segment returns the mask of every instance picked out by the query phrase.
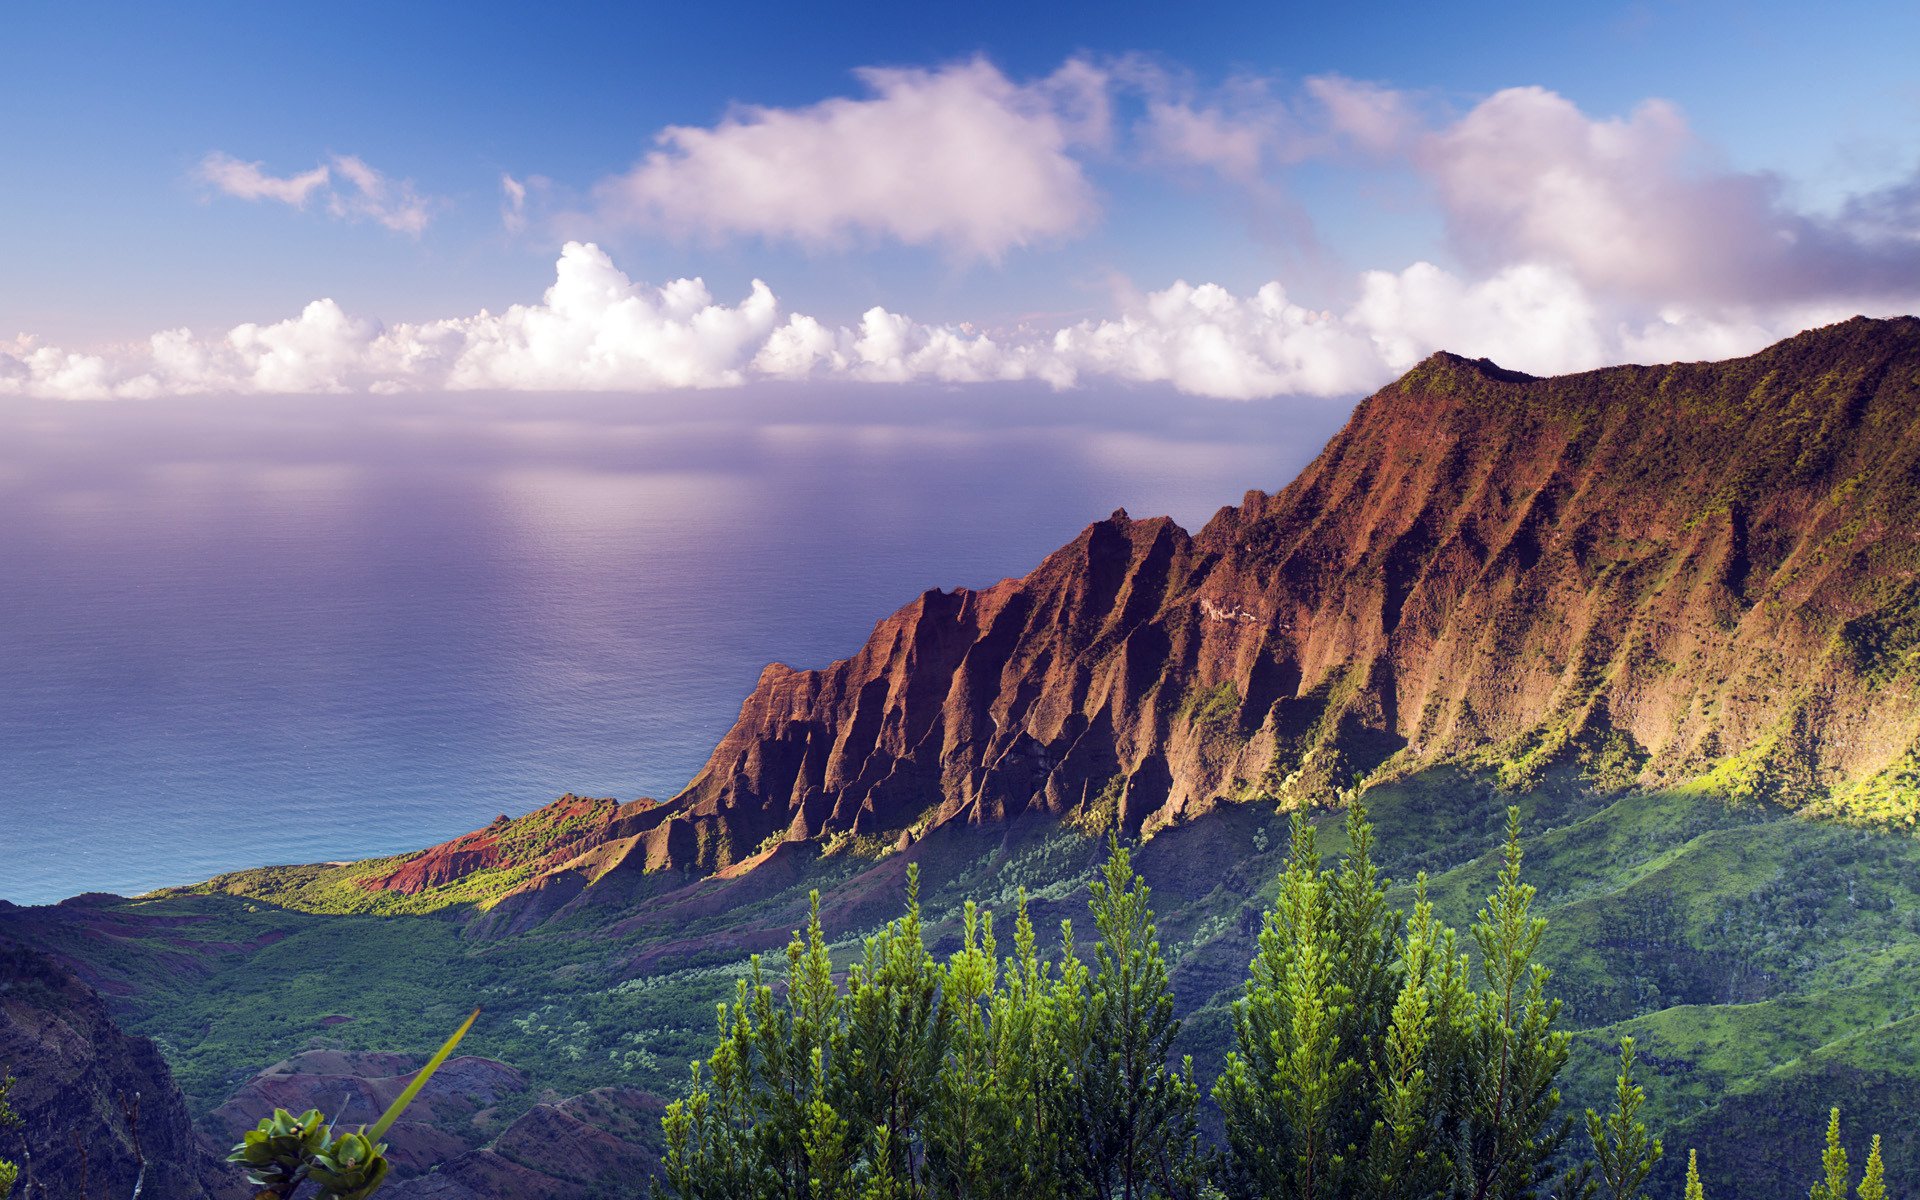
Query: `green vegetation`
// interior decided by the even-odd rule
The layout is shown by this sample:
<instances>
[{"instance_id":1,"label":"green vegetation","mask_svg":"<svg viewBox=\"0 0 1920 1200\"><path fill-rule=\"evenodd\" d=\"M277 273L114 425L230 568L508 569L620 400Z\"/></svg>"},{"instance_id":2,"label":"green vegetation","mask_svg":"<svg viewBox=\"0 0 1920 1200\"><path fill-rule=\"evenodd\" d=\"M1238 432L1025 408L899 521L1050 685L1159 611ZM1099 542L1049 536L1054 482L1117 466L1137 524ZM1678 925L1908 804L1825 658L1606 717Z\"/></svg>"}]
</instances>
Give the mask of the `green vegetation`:
<instances>
[{"instance_id":1,"label":"green vegetation","mask_svg":"<svg viewBox=\"0 0 1920 1200\"><path fill-rule=\"evenodd\" d=\"M499 865L479 868L441 885L411 894L368 886L387 877L408 860L404 856L352 862L268 867L225 874L183 892L240 895L302 912L334 914L423 915L468 906L484 912L510 891L536 877L549 855L604 823L617 805L611 800L568 796L519 818L500 818L479 835L501 859Z\"/></svg>"},{"instance_id":2,"label":"green vegetation","mask_svg":"<svg viewBox=\"0 0 1920 1200\"><path fill-rule=\"evenodd\" d=\"M0 1071L0 1132L15 1130L23 1124L22 1120L10 1105L9 1099L15 1080L11 1075ZM5 1200L11 1193L19 1177L19 1166L6 1158L0 1158L0 1200Z\"/></svg>"},{"instance_id":3,"label":"green vegetation","mask_svg":"<svg viewBox=\"0 0 1920 1200\"><path fill-rule=\"evenodd\" d=\"M789 942L784 992L763 976L759 959L718 1018L719 1043L665 1117L664 1193L679 1200L826 1200L830 1198L1097 1197L1106 1200L1289 1197L1299 1200L1414 1200L1488 1197L1635 1200L1664 1154L1644 1123L1633 1039L1622 1039L1612 1110L1585 1112L1589 1154L1553 1178L1573 1123L1560 1115L1559 1077L1571 1047L1537 955L1548 924L1534 913L1535 889L1522 881L1518 810L1510 808L1499 874L1472 930L1478 966L1434 915L1421 878L1411 920L1393 907L1372 858L1374 834L1358 804L1347 815L1348 856L1338 871L1322 870L1315 830L1297 814L1277 905L1266 913L1243 997L1233 1006L1233 1049L1212 1092L1225 1136L1216 1152L1201 1138L1193 1060L1170 1066L1178 1022L1146 885L1116 842L1089 894L1098 935L1089 969L1064 922L1057 957L1041 955L1024 893L1016 909L1015 955L998 964L991 915L967 903L960 944L943 963L927 950L917 872L909 872L907 912L870 937L839 985L815 893L806 929ZM1836 1109L1829 1130L1825 1196L1845 1200L1848 1191ZM1859 1195L1885 1198L1878 1139ZM1696 1156L1690 1152L1686 1195L1703 1195Z\"/></svg>"},{"instance_id":4,"label":"green vegetation","mask_svg":"<svg viewBox=\"0 0 1920 1200\"><path fill-rule=\"evenodd\" d=\"M1023 893L1018 905L1013 958L998 964L991 915L966 905L962 945L942 964L925 947L916 871L909 874L907 912L868 940L838 988L815 896L805 935L790 943L784 1000L761 976L757 957L732 1006L721 1006L719 1045L664 1119L666 1193L684 1199L1102 1195L1128 1198L1195 1194L1201 1167L1193 1074L1169 1070L1168 1053L1179 1026L1144 884L1132 870L1128 851L1116 846L1091 894L1098 941L1091 970L1072 953L1072 927L1063 925L1061 960L1042 959Z\"/></svg>"},{"instance_id":5,"label":"green vegetation","mask_svg":"<svg viewBox=\"0 0 1920 1200\"><path fill-rule=\"evenodd\" d=\"M1413 913L1421 871L1435 920L1465 930L1498 880L1504 805L1518 805L1527 825L1534 912L1550 921L1537 952L1565 1006L1557 1026L1573 1035L1560 1085L1571 1112L1611 1107L1621 1038L1633 1037L1645 1120L1671 1146L1695 1146L1712 1195L1788 1200L1780 1182L1819 1156L1819 1131L1833 1102L1870 1126L1904 1129L1920 1062L1920 839L1794 817L1772 806L1732 806L1699 791L1616 791L1577 759L1548 769L1535 789L1505 796L1490 772L1434 768L1368 788L1378 869L1403 882L1386 889L1391 905ZM199 1115L273 1060L314 1047L429 1052L474 1003L488 1007L463 1049L524 1070L530 1086L487 1114L488 1129L504 1126L543 1094L571 1095L616 1082L671 1096L684 1087L686 1062L711 1052L713 1008L749 976L747 935L804 927L812 889L847 917L828 948L843 965L882 927L843 903L900 862L820 857L790 877L757 872L725 901L652 919L646 906L482 937L461 923L471 908L386 917L293 912L251 895L171 893L102 906L32 930L35 941L92 966L129 1029L157 1039ZM1150 885L1179 1025L1172 1053L1193 1058L1196 1085L1209 1089L1235 1048L1235 1009L1292 849L1287 814L1251 801L1160 832L1131 858ZM1059 955L1059 919L1081 912L1103 869L1099 839L1057 822L1038 820L982 829L933 830L916 847L926 944L944 960L965 941L964 899L1006 915L1027 892L1040 953ZM1307 810L1320 848L1335 856L1349 849L1341 814ZM1898 1136L1881 1148L1888 1174L1920 1177L1920 1146ZM1649 1176L1654 1194L1680 1196L1688 1156L1670 1151ZM368 972L343 999L335 963L407 961L410 975Z\"/></svg>"},{"instance_id":6,"label":"green vegetation","mask_svg":"<svg viewBox=\"0 0 1920 1200\"><path fill-rule=\"evenodd\" d=\"M1178 717L1215 733L1232 733L1237 724L1243 699L1236 683L1230 679L1210 687L1194 687L1186 693L1178 711Z\"/></svg>"}]
</instances>

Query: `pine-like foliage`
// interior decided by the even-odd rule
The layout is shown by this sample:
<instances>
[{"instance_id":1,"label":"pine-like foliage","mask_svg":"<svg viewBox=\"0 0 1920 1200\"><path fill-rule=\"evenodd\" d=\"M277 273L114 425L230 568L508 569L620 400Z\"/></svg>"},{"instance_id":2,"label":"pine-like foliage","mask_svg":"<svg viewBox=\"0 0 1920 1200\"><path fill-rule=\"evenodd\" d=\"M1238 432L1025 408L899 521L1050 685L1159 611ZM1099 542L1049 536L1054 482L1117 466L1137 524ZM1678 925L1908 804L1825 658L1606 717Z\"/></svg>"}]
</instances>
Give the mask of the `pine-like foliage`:
<instances>
[{"instance_id":1,"label":"pine-like foliage","mask_svg":"<svg viewBox=\"0 0 1920 1200\"><path fill-rule=\"evenodd\" d=\"M0 1131L13 1130L23 1123L9 1103L9 1097L15 1081L11 1075L0 1069ZM16 1164L0 1157L0 1200L5 1200L11 1193L19 1177L19 1169Z\"/></svg>"},{"instance_id":2,"label":"pine-like foliage","mask_svg":"<svg viewBox=\"0 0 1920 1200\"><path fill-rule=\"evenodd\" d=\"M1821 1177L1810 1188L1810 1200L1847 1200L1851 1176L1848 1156L1841 1139L1840 1108L1834 1107L1830 1111L1821 1163ZM1854 1193L1858 1200L1886 1200L1889 1194L1882 1159L1880 1134L1872 1137L1862 1176Z\"/></svg>"},{"instance_id":3,"label":"pine-like foliage","mask_svg":"<svg viewBox=\"0 0 1920 1200\"><path fill-rule=\"evenodd\" d=\"M1510 809L1502 868L1472 930L1474 956L1434 915L1423 876L1414 883L1410 915L1393 908L1373 861L1373 831L1356 796L1347 815L1348 855L1334 870L1323 866L1312 824L1295 817L1292 850L1233 1016L1234 1048L1212 1090L1224 1139L1216 1149L1202 1141L1193 1065L1171 1061L1180 1023L1146 885L1116 840L1089 895L1098 940L1083 951L1063 921L1057 958L1043 956L1021 892L1010 957L1000 960L992 914L965 905L958 948L942 962L927 951L915 867L908 870L906 913L863 942L838 982L816 895L806 928L789 943L784 991L768 980L757 957L732 1002L718 1008L718 1044L664 1118L663 1194L681 1200L1196 1200L1223 1195L1234 1200L1640 1200L1663 1149L1645 1125L1633 1040L1623 1040L1614 1102L1607 1115L1586 1111L1589 1156L1550 1182L1573 1123L1561 1114L1557 1080L1570 1051L1537 954L1546 922L1533 915L1534 889L1523 881L1518 815ZM1848 1200L1850 1174L1835 1109L1814 1200ZM1856 1200L1887 1200L1877 1138ZM1705 1200L1696 1157L1689 1155L1684 1200Z\"/></svg>"},{"instance_id":4,"label":"pine-like foliage","mask_svg":"<svg viewBox=\"0 0 1920 1200\"><path fill-rule=\"evenodd\" d=\"M1422 879L1416 881L1412 919L1389 906L1372 859L1372 832L1357 800L1348 811L1349 856L1338 871L1323 870L1312 827L1298 817L1278 903L1265 922L1245 995L1235 1011L1235 1048L1213 1092L1223 1114L1227 1143L1219 1181L1229 1197L1299 1200L1396 1200L1443 1196L1511 1200L1535 1195L1567 1133L1555 1081L1568 1053L1568 1035L1554 1028L1559 1006L1544 994L1548 973L1535 959L1545 922L1532 915L1533 888L1522 882L1517 813L1510 812L1504 870L1474 929L1485 983L1476 991L1455 934L1434 919Z\"/></svg>"},{"instance_id":5,"label":"pine-like foliage","mask_svg":"<svg viewBox=\"0 0 1920 1200\"><path fill-rule=\"evenodd\" d=\"M1884 1168L1881 1157L1881 1137L1877 1134L1872 1137L1869 1155L1864 1171L1863 1177L1857 1188L1857 1200L1887 1200L1887 1191L1884 1176Z\"/></svg>"},{"instance_id":6,"label":"pine-like foliage","mask_svg":"<svg viewBox=\"0 0 1920 1200\"><path fill-rule=\"evenodd\" d=\"M1198 1182L1190 1160L1194 1151L1198 1095L1189 1058L1178 1073L1168 1067L1172 1042L1179 1030L1166 962L1157 939L1147 885L1134 874L1129 851L1115 842L1100 880L1093 882L1091 907L1101 940L1095 946L1096 969L1085 1017L1088 1037L1079 1080L1083 1178L1100 1200L1140 1200L1151 1195L1177 1196L1193 1189Z\"/></svg>"},{"instance_id":7,"label":"pine-like foliage","mask_svg":"<svg viewBox=\"0 0 1920 1200\"><path fill-rule=\"evenodd\" d=\"M1599 1177L1588 1190L1604 1200L1636 1200L1649 1174L1664 1155L1661 1139L1650 1136L1638 1113L1645 1101L1645 1091L1633 1081L1634 1047L1632 1037L1622 1039L1615 1107L1604 1119L1591 1108L1586 1110L1586 1123L1593 1154L1593 1165ZM1689 1172L1697 1185L1694 1163L1690 1157Z\"/></svg>"},{"instance_id":8,"label":"pine-like foliage","mask_svg":"<svg viewBox=\"0 0 1920 1200\"><path fill-rule=\"evenodd\" d=\"M966 905L961 947L942 963L925 950L915 869L909 871L907 913L870 938L838 987L815 897L807 928L788 948L788 988L780 997L755 960L733 1003L719 1010L719 1045L663 1120L667 1146L660 1183L666 1195L694 1200L997 1200L1029 1197L1182 1198L1197 1193L1203 1179L1191 1068L1176 1072L1167 1061L1178 1024L1145 884L1134 874L1129 853L1116 843L1091 904L1101 939L1092 949L1093 971L1075 953L1071 924L1062 923L1060 959L1043 959L1021 894L1011 959L999 962L991 915Z\"/></svg>"},{"instance_id":9,"label":"pine-like foliage","mask_svg":"<svg viewBox=\"0 0 1920 1200\"><path fill-rule=\"evenodd\" d=\"M1822 1178L1810 1188L1810 1200L1848 1200L1850 1172L1848 1157L1841 1142L1840 1127L1840 1109L1834 1106L1831 1110L1822 1160Z\"/></svg>"}]
</instances>

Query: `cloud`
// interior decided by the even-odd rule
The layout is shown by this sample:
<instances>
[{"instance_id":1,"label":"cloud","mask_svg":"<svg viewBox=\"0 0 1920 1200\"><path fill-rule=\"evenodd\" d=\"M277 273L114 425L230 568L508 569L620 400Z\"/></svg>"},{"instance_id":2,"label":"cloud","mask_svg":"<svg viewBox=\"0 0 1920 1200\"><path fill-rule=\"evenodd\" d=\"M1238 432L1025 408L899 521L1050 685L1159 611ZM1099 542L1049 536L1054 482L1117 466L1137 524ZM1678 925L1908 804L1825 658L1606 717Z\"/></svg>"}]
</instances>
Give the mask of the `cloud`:
<instances>
[{"instance_id":1,"label":"cloud","mask_svg":"<svg viewBox=\"0 0 1920 1200\"><path fill-rule=\"evenodd\" d=\"M672 126L657 136L658 147L628 172L596 188L597 216L612 224L716 236L746 235L824 246L863 236L944 248L961 257L995 259L1011 249L1074 233L1092 220L1097 208L1092 188L1072 150L1105 137L1109 120L1106 81L1099 69L1075 60L1038 83L1016 84L983 59L932 70L867 68L857 73L871 94L862 98L836 98L800 108L743 107L713 127Z\"/></svg>"},{"instance_id":2,"label":"cloud","mask_svg":"<svg viewBox=\"0 0 1920 1200\"><path fill-rule=\"evenodd\" d=\"M226 195L251 201L267 199L301 208L313 193L327 185L331 173L325 164L298 175L279 177L267 174L261 162L245 162L216 151L204 157L197 171L200 179Z\"/></svg>"},{"instance_id":3,"label":"cloud","mask_svg":"<svg viewBox=\"0 0 1920 1200\"><path fill-rule=\"evenodd\" d=\"M1457 121L1413 136L1355 115L1351 96L1338 101L1342 125L1371 146L1397 145L1435 187L1455 246L1481 270L1516 262L1553 263L1597 291L1653 302L1766 303L1911 293L1920 267L1920 181L1854 199L1837 219L1804 212L1790 205L1783 181L1770 173L1728 171L1669 102L1649 100L1624 117L1594 118L1551 90L1510 88L1485 99ZM1375 90L1376 104L1405 106L1402 98Z\"/></svg>"},{"instance_id":4,"label":"cloud","mask_svg":"<svg viewBox=\"0 0 1920 1200\"><path fill-rule=\"evenodd\" d=\"M352 220L369 219L395 232L419 236L432 219L432 203L415 191L410 182L394 182L355 156L335 156L332 160L334 171L352 186L352 191L335 188L329 197L329 212L338 217Z\"/></svg>"},{"instance_id":5,"label":"cloud","mask_svg":"<svg viewBox=\"0 0 1920 1200\"><path fill-rule=\"evenodd\" d=\"M1251 180L1259 174L1275 134L1271 121L1230 114L1217 107L1196 108L1185 102L1156 100L1149 103L1146 115L1136 130L1149 158L1165 163L1206 167L1234 179Z\"/></svg>"},{"instance_id":6,"label":"cloud","mask_svg":"<svg viewBox=\"0 0 1920 1200\"><path fill-rule=\"evenodd\" d=\"M311 197L324 197L326 210L331 216L351 221L369 220L395 231L418 237L431 222L436 203L418 193L410 181L393 181L354 155L338 155L306 172L289 176L267 175L261 162L245 162L218 151L205 156L196 173L198 178L223 194L250 201L271 200L302 209Z\"/></svg>"},{"instance_id":7,"label":"cloud","mask_svg":"<svg viewBox=\"0 0 1920 1200\"><path fill-rule=\"evenodd\" d=\"M1371 154L1385 156L1403 152L1420 130L1420 122L1407 96L1398 91L1371 83L1338 76L1318 76L1306 80L1305 91L1321 108L1327 132L1335 138L1344 140Z\"/></svg>"},{"instance_id":8,"label":"cloud","mask_svg":"<svg viewBox=\"0 0 1920 1200\"><path fill-rule=\"evenodd\" d=\"M526 184L507 173L502 173L500 180L502 195L501 221L509 232L520 232L526 227L526 213L527 189Z\"/></svg>"},{"instance_id":9,"label":"cloud","mask_svg":"<svg viewBox=\"0 0 1920 1200\"><path fill-rule=\"evenodd\" d=\"M1052 329L1024 326L994 331L927 323L875 306L849 327L801 313L784 313L772 290L757 279L736 303L718 302L698 278L654 286L633 281L593 244L568 243L541 302L436 321L382 326L322 298L281 322L242 325L208 339L179 328L112 352L73 352L21 338L0 345L0 394L55 399L132 399L211 392L241 394L492 390L649 392L665 389L737 386L767 379L868 382L1037 380L1059 389L1105 382L1165 385L1183 393L1227 399L1353 395L1376 388L1436 349L1447 349L1540 374L1585 369L1620 361L1726 357L1855 311L1837 303L1751 309L1668 306L1650 312L1598 295L1566 268L1540 263L1511 265L1481 279L1466 279L1428 263L1361 276L1355 302L1338 312L1300 306L1277 281L1244 296L1214 284L1180 284L1124 299L1115 315Z\"/></svg>"}]
</instances>

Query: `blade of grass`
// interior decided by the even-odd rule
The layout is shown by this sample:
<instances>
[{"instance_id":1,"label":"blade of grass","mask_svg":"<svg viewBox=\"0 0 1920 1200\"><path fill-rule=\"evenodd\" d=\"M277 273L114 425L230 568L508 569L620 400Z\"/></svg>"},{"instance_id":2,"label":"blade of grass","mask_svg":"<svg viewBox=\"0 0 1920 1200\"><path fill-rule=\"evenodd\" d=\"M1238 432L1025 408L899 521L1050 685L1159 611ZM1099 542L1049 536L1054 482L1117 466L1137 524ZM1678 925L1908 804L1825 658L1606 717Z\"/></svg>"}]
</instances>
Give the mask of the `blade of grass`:
<instances>
[{"instance_id":1,"label":"blade of grass","mask_svg":"<svg viewBox=\"0 0 1920 1200\"><path fill-rule=\"evenodd\" d=\"M401 1094L392 1102L374 1125L364 1133L372 1141L377 1141L407 1108L437 1069L441 1066L477 1019L481 1010L476 1008L433 1056Z\"/></svg>"}]
</instances>

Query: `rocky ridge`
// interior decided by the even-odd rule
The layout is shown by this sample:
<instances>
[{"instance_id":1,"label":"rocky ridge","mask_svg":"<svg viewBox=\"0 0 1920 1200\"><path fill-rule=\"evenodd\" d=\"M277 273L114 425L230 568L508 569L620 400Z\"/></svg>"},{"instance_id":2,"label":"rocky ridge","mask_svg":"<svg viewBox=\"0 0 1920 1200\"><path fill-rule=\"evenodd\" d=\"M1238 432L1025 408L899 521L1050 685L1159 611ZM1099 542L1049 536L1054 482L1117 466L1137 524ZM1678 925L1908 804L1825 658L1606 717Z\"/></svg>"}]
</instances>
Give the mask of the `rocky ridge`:
<instances>
[{"instance_id":1,"label":"rocky ridge","mask_svg":"<svg viewBox=\"0 0 1920 1200\"><path fill-rule=\"evenodd\" d=\"M482 925L509 932L579 908L631 905L699 874L752 870L794 845L898 849L937 827L1039 813L1147 837L1224 804L1265 797L1286 805L1326 800L1351 783L1461 760L1517 790L1569 759L1618 786L1683 786L1847 819L1913 825L1920 802L1920 319L1853 319L1727 362L1618 367L1541 379L1442 352L1363 402L1314 463L1279 493L1251 492L1191 534L1168 519L1113 513L1022 577L979 590L929 591L881 622L857 654L816 671L769 665L699 775L669 802L563 801L355 878L361 890L459 900L478 875L491 873ZM515 859L497 848L557 822L571 832Z\"/></svg>"},{"instance_id":2,"label":"rocky ridge","mask_svg":"<svg viewBox=\"0 0 1920 1200\"><path fill-rule=\"evenodd\" d=\"M1836 815L1912 823L1911 778L1920 743L1920 319L1854 319L1729 362L1619 367L1544 380L1439 353L1360 405L1348 424L1291 486L1223 509L1198 533L1116 511L1022 577L982 590L930 591L881 622L858 654L817 671L770 665L700 774L672 801L618 811L592 849L536 878L505 907L558 912L592 885L674 868L720 872L759 862L781 843L862 840L894 847L948 822L994 822L1032 810L1146 834L1236 799L1313 800L1360 777L1477 757L1514 787L1565 755L1642 786L1684 784Z\"/></svg>"}]
</instances>

